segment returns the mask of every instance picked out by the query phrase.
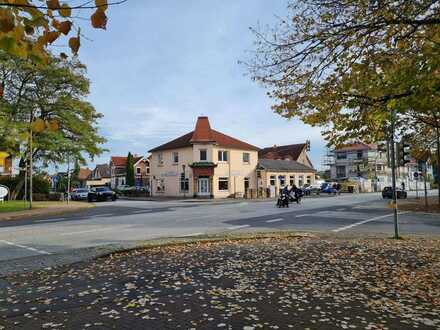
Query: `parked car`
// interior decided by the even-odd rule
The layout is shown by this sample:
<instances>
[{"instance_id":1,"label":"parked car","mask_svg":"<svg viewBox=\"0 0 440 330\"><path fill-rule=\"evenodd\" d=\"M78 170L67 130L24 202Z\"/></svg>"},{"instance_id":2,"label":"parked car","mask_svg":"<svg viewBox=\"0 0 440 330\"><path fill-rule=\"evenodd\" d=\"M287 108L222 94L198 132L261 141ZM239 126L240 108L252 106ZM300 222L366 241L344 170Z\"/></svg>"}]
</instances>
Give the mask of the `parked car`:
<instances>
[{"instance_id":1,"label":"parked car","mask_svg":"<svg viewBox=\"0 0 440 330\"><path fill-rule=\"evenodd\" d=\"M128 191L132 191L136 190L136 187L127 185L121 185L117 187L117 191L118 190L122 192Z\"/></svg>"},{"instance_id":2,"label":"parked car","mask_svg":"<svg viewBox=\"0 0 440 330\"><path fill-rule=\"evenodd\" d=\"M77 189L73 189L71 194L70 195L72 200L87 200L88 198L89 189L85 188L75 188Z\"/></svg>"},{"instance_id":3,"label":"parked car","mask_svg":"<svg viewBox=\"0 0 440 330\"><path fill-rule=\"evenodd\" d=\"M382 196L384 199L389 198L387 199L392 199L393 197L393 190L391 186L386 186L382 191ZM406 199L407 197L407 192L399 188L396 188L396 197L399 199Z\"/></svg>"},{"instance_id":4,"label":"parked car","mask_svg":"<svg viewBox=\"0 0 440 330\"><path fill-rule=\"evenodd\" d=\"M319 194L320 194L321 190L321 184L310 184L312 185L306 184L301 188L304 194L304 195Z\"/></svg>"},{"instance_id":5,"label":"parked car","mask_svg":"<svg viewBox=\"0 0 440 330\"><path fill-rule=\"evenodd\" d=\"M336 193L336 191L333 187L333 183L326 182L321 185L321 193L334 194Z\"/></svg>"},{"instance_id":6,"label":"parked car","mask_svg":"<svg viewBox=\"0 0 440 330\"><path fill-rule=\"evenodd\" d=\"M110 200L115 201L117 198L117 194L109 188L107 187L95 187L97 188L92 188L88 195L87 200L88 198L88 202L99 201L105 201Z\"/></svg>"}]
</instances>

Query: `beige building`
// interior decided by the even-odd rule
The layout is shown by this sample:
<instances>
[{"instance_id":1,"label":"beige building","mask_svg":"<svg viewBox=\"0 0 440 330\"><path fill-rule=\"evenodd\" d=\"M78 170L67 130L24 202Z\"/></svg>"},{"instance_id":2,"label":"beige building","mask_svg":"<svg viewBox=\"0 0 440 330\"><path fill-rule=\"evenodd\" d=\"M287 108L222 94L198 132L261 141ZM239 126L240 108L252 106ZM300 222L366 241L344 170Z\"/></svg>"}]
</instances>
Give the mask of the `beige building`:
<instances>
[{"instance_id":1,"label":"beige building","mask_svg":"<svg viewBox=\"0 0 440 330\"><path fill-rule=\"evenodd\" d=\"M234 196L239 197L243 196L248 189L256 189L257 184L256 171L258 160L258 148L249 144L219 132L211 128L207 117L198 117L195 129L191 132L151 150L151 159L150 163L152 196L164 196L222 198Z\"/></svg>"},{"instance_id":2,"label":"beige building","mask_svg":"<svg viewBox=\"0 0 440 330\"><path fill-rule=\"evenodd\" d=\"M301 163L297 161L277 159L276 160L268 159L260 159L258 163L257 172L259 196L275 197L278 193L280 189L286 186L293 187L291 186L301 187L305 185L310 185L315 184L316 170L309 166Z\"/></svg>"}]
</instances>

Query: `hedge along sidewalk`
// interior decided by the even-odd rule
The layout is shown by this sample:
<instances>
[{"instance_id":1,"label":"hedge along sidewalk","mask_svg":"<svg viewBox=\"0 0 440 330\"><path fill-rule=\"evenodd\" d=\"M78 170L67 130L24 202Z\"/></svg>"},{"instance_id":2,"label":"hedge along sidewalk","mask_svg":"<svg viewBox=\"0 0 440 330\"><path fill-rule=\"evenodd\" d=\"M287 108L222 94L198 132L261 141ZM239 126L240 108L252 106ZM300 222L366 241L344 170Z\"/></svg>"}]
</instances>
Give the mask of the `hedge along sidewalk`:
<instances>
[{"instance_id":1,"label":"hedge along sidewalk","mask_svg":"<svg viewBox=\"0 0 440 330\"><path fill-rule=\"evenodd\" d=\"M1 212L2 204L0 204L0 221L16 220L25 219L32 217L40 216L44 216L61 215L67 213L71 213L90 208L94 207L94 204L88 203L75 202L71 202L68 204L65 202L33 202L33 209L29 210L29 209L11 212Z\"/></svg>"}]
</instances>

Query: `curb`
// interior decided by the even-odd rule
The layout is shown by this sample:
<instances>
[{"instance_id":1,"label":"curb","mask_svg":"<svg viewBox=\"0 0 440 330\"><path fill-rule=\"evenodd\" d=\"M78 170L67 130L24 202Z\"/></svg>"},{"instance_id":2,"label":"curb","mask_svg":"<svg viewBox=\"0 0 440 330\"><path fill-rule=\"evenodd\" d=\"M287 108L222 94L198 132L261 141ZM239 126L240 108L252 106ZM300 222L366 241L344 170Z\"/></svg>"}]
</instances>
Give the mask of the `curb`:
<instances>
[{"instance_id":1,"label":"curb","mask_svg":"<svg viewBox=\"0 0 440 330\"><path fill-rule=\"evenodd\" d=\"M28 213L19 213L24 211L18 211L17 214L9 214L4 216L0 214L0 222L4 221L19 220L25 220L37 217L47 216L62 215L71 213L75 213L79 211L84 211L96 207L89 203L88 206L62 209L58 208L34 209L36 211L40 210L44 210L44 212L38 212L26 211Z\"/></svg>"}]
</instances>

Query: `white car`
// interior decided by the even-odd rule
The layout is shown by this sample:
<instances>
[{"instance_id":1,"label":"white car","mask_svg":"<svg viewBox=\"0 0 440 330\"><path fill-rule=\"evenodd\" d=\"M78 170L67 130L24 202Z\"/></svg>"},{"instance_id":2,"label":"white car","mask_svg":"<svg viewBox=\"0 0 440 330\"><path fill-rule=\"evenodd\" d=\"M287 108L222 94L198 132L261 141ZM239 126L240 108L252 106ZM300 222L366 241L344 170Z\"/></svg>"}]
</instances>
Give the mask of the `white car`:
<instances>
[{"instance_id":1,"label":"white car","mask_svg":"<svg viewBox=\"0 0 440 330\"><path fill-rule=\"evenodd\" d=\"M75 188L77 189L73 189L71 194L70 195L72 200L87 200L89 191L89 189L85 188Z\"/></svg>"},{"instance_id":2,"label":"white car","mask_svg":"<svg viewBox=\"0 0 440 330\"><path fill-rule=\"evenodd\" d=\"M137 188L127 185L121 185L117 187L117 190L122 191L131 191L136 189Z\"/></svg>"}]
</instances>

